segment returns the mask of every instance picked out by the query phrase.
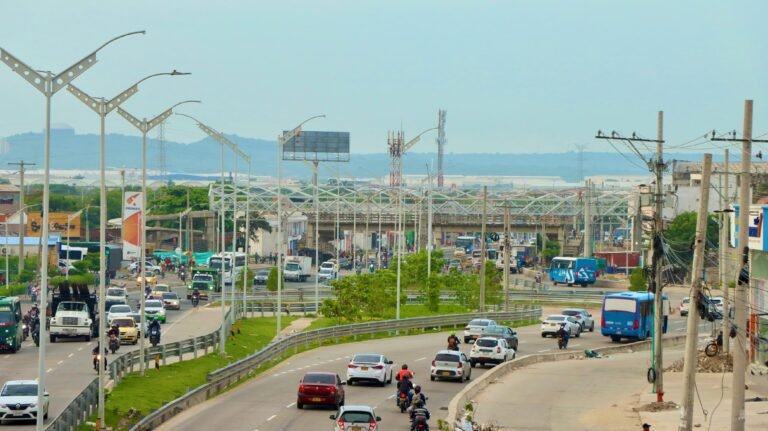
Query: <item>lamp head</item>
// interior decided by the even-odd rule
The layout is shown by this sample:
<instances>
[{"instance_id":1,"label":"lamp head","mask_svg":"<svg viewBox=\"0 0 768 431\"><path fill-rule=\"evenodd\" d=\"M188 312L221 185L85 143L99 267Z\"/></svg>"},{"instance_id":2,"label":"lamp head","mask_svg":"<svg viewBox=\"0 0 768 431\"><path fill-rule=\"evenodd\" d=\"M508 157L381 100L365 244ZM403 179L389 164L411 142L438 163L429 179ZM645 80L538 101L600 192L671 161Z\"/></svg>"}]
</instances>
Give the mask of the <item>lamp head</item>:
<instances>
[{"instance_id":1,"label":"lamp head","mask_svg":"<svg viewBox=\"0 0 768 431\"><path fill-rule=\"evenodd\" d=\"M187 75L191 75L191 73L184 72L180 72L175 69L171 72L170 76Z\"/></svg>"}]
</instances>

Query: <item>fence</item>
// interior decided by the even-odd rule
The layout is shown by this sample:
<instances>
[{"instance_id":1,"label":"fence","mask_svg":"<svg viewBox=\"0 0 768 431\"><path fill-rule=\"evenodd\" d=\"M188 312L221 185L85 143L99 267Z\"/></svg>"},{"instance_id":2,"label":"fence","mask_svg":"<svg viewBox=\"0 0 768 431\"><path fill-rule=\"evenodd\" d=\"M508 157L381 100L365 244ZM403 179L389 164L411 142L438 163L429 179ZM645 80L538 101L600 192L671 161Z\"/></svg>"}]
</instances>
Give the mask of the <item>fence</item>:
<instances>
[{"instance_id":1,"label":"fence","mask_svg":"<svg viewBox=\"0 0 768 431\"><path fill-rule=\"evenodd\" d=\"M193 359L198 357L199 351L203 350L207 355L209 349L215 350L219 342L220 326L216 331L200 336L147 348L144 359L145 365L157 358L164 366L170 358L177 358L182 362L185 354L190 355ZM92 382L76 397L69 404L51 423L46 426L46 431L70 431L75 430L91 416L97 407L98 399L98 378L94 378ZM109 375L116 387L125 375L138 370L141 359L140 350L135 350L119 356L109 364ZM229 332L231 323L232 309L227 312L225 323L225 333Z\"/></svg>"},{"instance_id":2,"label":"fence","mask_svg":"<svg viewBox=\"0 0 768 431\"><path fill-rule=\"evenodd\" d=\"M208 374L207 383L170 402L142 419L130 430L135 431L151 430L188 408L201 403L242 379L250 377L256 368L281 358L287 352L291 350L296 353L301 346L307 348L314 343L320 345L327 340L337 340L342 337L357 336L381 333L394 333L398 331L459 326L474 318L490 318L500 321L509 321L537 319L541 316L541 307L515 307L512 311L491 313L460 314L363 323L337 326L293 334L280 339L266 346L254 354Z\"/></svg>"}]
</instances>

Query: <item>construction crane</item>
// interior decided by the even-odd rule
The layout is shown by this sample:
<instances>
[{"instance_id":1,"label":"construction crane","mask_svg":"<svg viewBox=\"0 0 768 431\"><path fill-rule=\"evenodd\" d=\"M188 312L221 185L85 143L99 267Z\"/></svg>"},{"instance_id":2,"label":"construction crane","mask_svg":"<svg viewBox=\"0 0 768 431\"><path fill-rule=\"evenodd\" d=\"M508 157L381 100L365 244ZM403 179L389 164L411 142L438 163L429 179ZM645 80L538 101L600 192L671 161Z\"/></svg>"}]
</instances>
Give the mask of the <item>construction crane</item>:
<instances>
[{"instance_id":1,"label":"construction crane","mask_svg":"<svg viewBox=\"0 0 768 431\"><path fill-rule=\"evenodd\" d=\"M405 144L403 144L404 140L404 132L402 131L388 133L388 143L390 158L390 187L399 187L402 181L402 156L407 152L420 140L421 136L428 132L438 129L438 126L424 130L415 137Z\"/></svg>"}]
</instances>

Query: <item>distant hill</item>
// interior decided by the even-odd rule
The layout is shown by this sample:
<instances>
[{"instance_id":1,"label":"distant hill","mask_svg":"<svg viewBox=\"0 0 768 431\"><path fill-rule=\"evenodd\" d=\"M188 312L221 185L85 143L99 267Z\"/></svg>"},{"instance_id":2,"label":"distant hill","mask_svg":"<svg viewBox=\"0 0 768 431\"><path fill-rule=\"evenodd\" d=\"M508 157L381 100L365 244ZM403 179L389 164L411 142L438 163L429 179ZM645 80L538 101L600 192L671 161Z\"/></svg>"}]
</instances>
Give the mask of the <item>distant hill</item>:
<instances>
[{"instance_id":1,"label":"distant hill","mask_svg":"<svg viewBox=\"0 0 768 431\"><path fill-rule=\"evenodd\" d=\"M567 181L576 181L578 177L578 152L560 153L448 153L444 161L446 174L460 175L560 176ZM51 169L97 169L99 161L99 136L91 134L79 135L68 129L57 129L52 132ZM219 144L207 137L206 139L188 144L166 141L166 165L168 173L200 173L219 172ZM647 173L635 156L611 152L584 152L583 168L585 175L633 175ZM321 163L320 176L324 178L334 175L322 166L329 166L339 170L342 175L364 178L386 177L389 171L389 156L385 153L353 154L350 162L342 164ZM39 133L26 133L7 137L6 152L0 156L0 163L5 167L7 162L23 159L42 167L43 134ZM106 158L108 167L140 167L141 139L137 136L109 134L106 140L107 151ZM275 176L276 146L274 141L235 136L227 136L253 158L253 175ZM403 170L405 174L425 174L427 163L436 169L438 156L434 153L411 153L404 157ZM302 178L311 177L311 170L302 162L284 162L282 166L284 176ZM157 169L157 139L148 139L149 170ZM701 153L665 154L667 160L676 159L697 161L702 159ZM227 166L231 166L231 155L227 153Z\"/></svg>"}]
</instances>

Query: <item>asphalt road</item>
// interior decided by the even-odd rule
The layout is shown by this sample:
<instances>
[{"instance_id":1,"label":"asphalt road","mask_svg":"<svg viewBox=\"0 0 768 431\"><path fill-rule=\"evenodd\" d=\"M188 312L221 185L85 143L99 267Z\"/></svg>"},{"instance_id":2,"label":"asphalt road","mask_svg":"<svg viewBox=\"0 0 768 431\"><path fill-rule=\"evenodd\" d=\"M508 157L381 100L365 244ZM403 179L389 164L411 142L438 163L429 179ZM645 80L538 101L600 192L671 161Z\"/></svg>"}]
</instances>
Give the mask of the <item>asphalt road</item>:
<instances>
[{"instance_id":1,"label":"asphalt road","mask_svg":"<svg viewBox=\"0 0 768 431\"><path fill-rule=\"evenodd\" d=\"M96 374L92 367L91 351L95 347L97 340L86 342L80 339L67 340L63 339L52 344L46 343L46 387L50 395L49 420L55 418L87 385ZM220 325L220 310L216 308L207 309L204 300L197 309L193 309L190 302L183 299L181 311L167 310L167 322L161 326L163 343L176 341L210 332ZM18 379L36 379L38 366L38 350L30 336L23 344L21 350L14 354L5 353L0 356L2 363L0 370L0 382ZM181 296L186 290L172 277L167 277L164 281L171 284L172 290ZM138 349L138 345L122 345L116 355ZM129 304L134 307L139 297L135 288L129 295ZM33 429L32 424L19 429ZM107 357L108 362L113 355Z\"/></svg>"}]
</instances>

